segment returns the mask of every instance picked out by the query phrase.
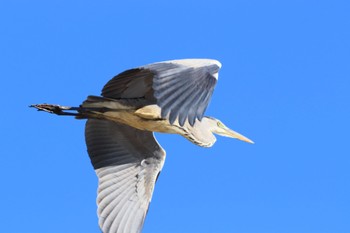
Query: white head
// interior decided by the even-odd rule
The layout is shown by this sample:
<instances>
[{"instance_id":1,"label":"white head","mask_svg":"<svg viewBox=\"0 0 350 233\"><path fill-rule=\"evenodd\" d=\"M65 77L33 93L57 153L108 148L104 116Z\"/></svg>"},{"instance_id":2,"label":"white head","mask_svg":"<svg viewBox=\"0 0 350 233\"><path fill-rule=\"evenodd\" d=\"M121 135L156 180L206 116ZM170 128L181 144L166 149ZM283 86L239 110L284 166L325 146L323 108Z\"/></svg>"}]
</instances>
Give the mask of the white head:
<instances>
[{"instance_id":1,"label":"white head","mask_svg":"<svg viewBox=\"0 0 350 233\"><path fill-rule=\"evenodd\" d=\"M234 138L250 143L254 143L253 141L242 135L230 129L226 126L219 120L211 117L204 117L203 120L206 121L206 127L210 127L209 128L211 132L222 136Z\"/></svg>"}]
</instances>

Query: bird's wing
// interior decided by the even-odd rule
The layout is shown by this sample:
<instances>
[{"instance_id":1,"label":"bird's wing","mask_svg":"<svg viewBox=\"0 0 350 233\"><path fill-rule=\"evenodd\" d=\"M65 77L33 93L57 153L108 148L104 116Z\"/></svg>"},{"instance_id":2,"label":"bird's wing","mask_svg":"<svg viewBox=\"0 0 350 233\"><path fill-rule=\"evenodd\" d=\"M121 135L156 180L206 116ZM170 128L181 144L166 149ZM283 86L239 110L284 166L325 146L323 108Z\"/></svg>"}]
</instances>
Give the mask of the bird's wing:
<instances>
[{"instance_id":1,"label":"bird's wing","mask_svg":"<svg viewBox=\"0 0 350 233\"><path fill-rule=\"evenodd\" d=\"M122 98L144 98L150 101L150 104L156 104L161 107L161 114L163 118L168 118L172 125L177 118L182 127L186 120L193 126L196 120L201 120L208 105L217 81L217 74L221 66L219 62L215 60L203 59L185 59L183 60L176 60L156 63L133 69L124 72L116 76L105 85L102 91L102 96L115 99Z\"/></svg>"},{"instance_id":2,"label":"bird's wing","mask_svg":"<svg viewBox=\"0 0 350 233\"><path fill-rule=\"evenodd\" d=\"M165 152L156 141L152 132L143 131L124 125L110 121L95 119L88 119L85 130L85 137L89 155L99 180L97 201L98 207L99 224L103 233L122 232L137 233L141 231L152 195L155 183L163 165L165 158Z\"/></svg>"}]
</instances>

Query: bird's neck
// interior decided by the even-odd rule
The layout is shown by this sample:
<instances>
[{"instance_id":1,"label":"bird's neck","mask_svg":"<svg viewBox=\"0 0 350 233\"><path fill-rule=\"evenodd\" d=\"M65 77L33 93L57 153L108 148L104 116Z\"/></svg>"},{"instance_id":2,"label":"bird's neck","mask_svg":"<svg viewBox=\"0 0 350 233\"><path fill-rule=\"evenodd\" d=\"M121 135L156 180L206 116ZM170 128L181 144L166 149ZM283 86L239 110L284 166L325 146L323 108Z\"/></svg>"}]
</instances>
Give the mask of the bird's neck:
<instances>
[{"instance_id":1,"label":"bird's neck","mask_svg":"<svg viewBox=\"0 0 350 233\"><path fill-rule=\"evenodd\" d=\"M193 143L200 146L205 147L210 147L215 143L216 139L216 138L212 132L213 127L212 126L213 123L211 118L207 117L203 117L201 121L196 121L195 125L193 126L188 125L190 124L186 124L186 129L184 133L182 135Z\"/></svg>"}]
</instances>

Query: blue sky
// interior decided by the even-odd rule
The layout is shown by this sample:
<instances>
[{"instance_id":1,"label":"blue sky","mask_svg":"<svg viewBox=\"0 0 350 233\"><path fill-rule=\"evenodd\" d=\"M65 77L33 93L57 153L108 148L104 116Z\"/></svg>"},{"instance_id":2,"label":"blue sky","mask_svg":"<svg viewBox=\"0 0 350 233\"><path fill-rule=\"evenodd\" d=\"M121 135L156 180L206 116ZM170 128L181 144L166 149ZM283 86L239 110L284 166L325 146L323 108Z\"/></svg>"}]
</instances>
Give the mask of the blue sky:
<instances>
[{"instance_id":1,"label":"blue sky","mask_svg":"<svg viewBox=\"0 0 350 233\"><path fill-rule=\"evenodd\" d=\"M207 115L221 119L226 125L254 140L256 144L252 145L231 139L220 137L212 149L199 148L178 135L157 135L158 140L167 152L167 160L157 184L143 232L191 233L196 232L207 233L226 232L249 233L350 233L350 152L349 148L350 114L350 5L349 1L256 1L223 1L184 1L15 1L0 2L0 58L2 82L1 101L1 157L0 232L52 233L71 232L99 233L95 204L97 180L87 155L83 134L84 122L34 111L26 106L36 103L48 103L78 106L88 94L98 95L103 85L114 75L126 69L158 61L183 58L212 58L220 60L223 66Z\"/></svg>"}]
</instances>

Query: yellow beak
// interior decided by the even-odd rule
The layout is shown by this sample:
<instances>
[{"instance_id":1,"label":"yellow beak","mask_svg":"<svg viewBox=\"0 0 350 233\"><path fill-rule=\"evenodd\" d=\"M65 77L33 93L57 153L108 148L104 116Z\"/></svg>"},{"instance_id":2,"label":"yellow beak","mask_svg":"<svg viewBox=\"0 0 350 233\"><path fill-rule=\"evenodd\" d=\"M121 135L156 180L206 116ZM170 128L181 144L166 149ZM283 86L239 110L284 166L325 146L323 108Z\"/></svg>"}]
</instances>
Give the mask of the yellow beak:
<instances>
[{"instance_id":1,"label":"yellow beak","mask_svg":"<svg viewBox=\"0 0 350 233\"><path fill-rule=\"evenodd\" d=\"M230 129L229 129L225 132L228 133L224 136L226 136L238 139L242 141L248 142L249 143L254 144L254 142L246 137L237 132L234 131Z\"/></svg>"}]
</instances>

